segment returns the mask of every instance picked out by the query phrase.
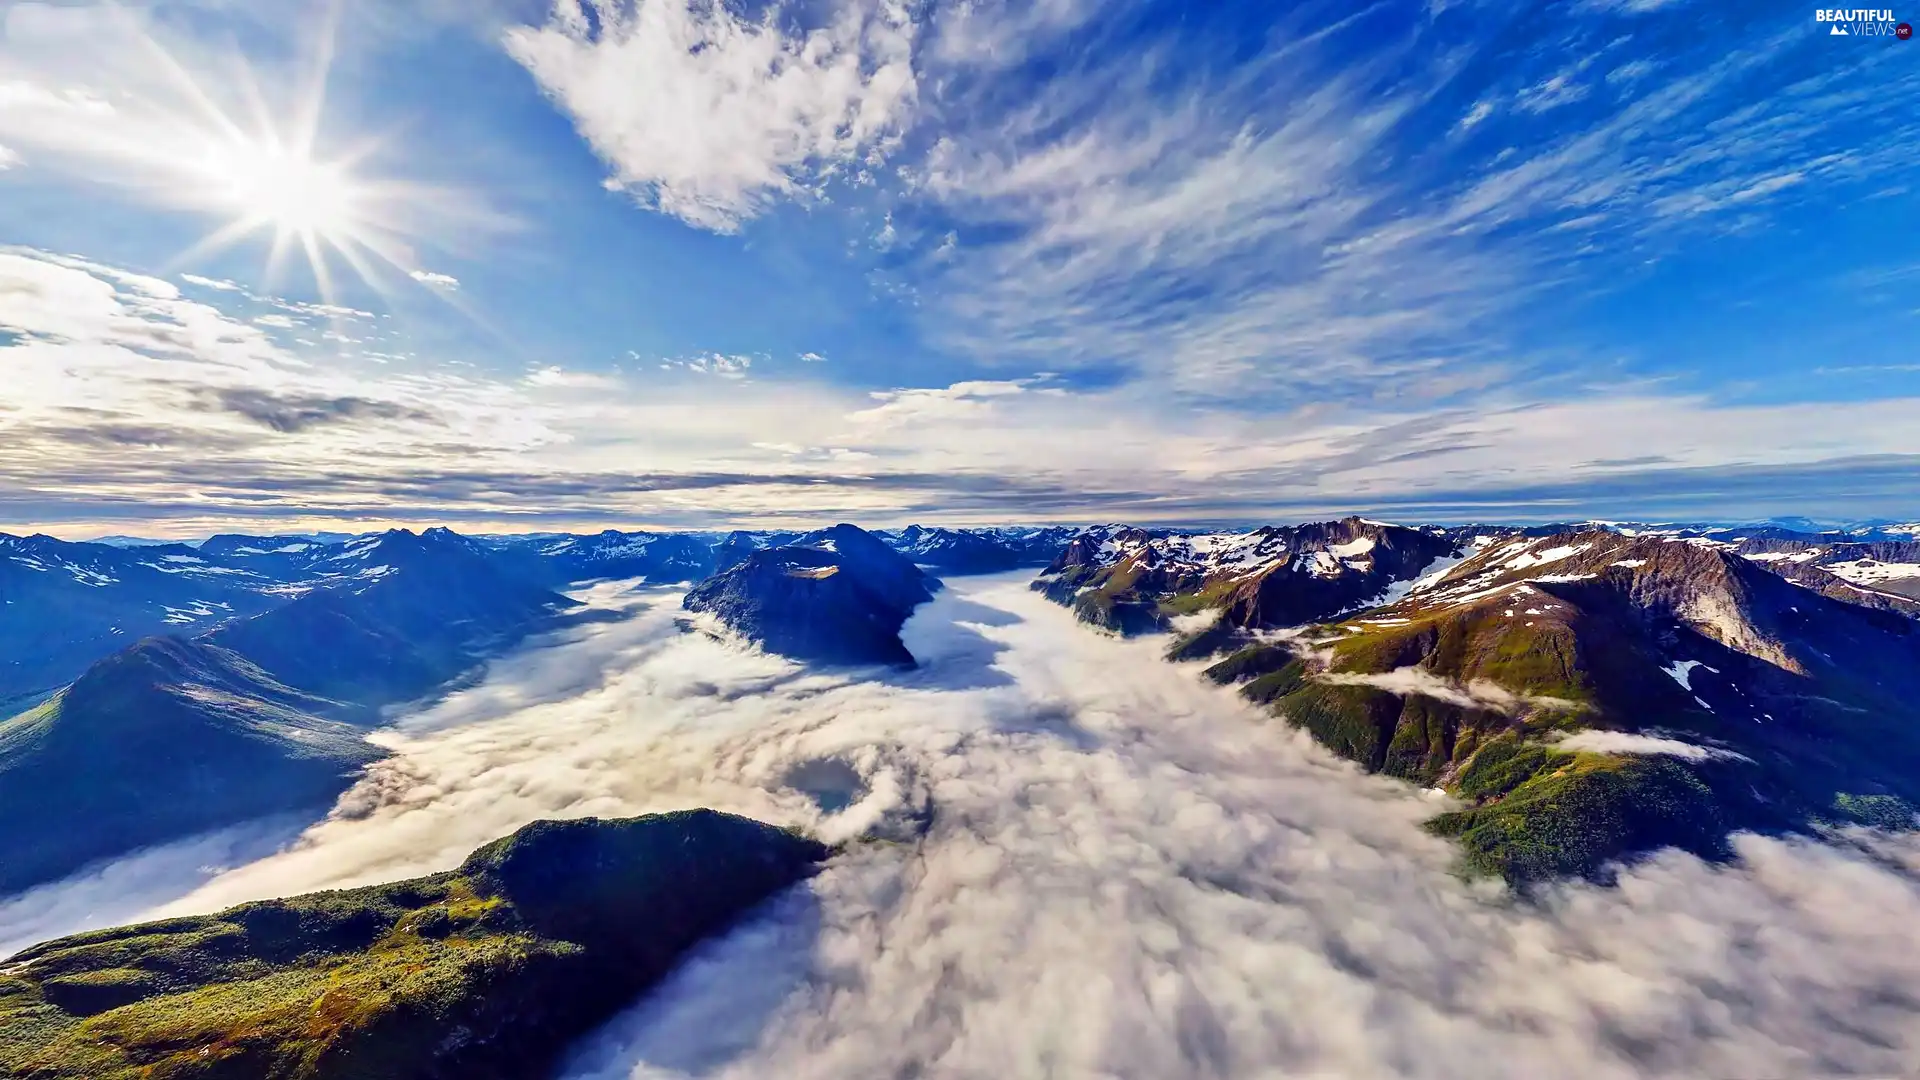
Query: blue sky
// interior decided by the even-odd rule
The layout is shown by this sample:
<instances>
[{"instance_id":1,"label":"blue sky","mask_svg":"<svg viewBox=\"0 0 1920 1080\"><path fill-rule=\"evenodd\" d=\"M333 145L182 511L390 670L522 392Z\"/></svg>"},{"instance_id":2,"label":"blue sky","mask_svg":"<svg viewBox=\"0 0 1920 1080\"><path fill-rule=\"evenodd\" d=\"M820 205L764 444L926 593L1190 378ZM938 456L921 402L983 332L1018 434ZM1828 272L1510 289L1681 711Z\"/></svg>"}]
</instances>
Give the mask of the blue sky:
<instances>
[{"instance_id":1,"label":"blue sky","mask_svg":"<svg viewBox=\"0 0 1920 1080\"><path fill-rule=\"evenodd\" d=\"M0 22L0 439L0 524L69 534L449 522L475 528L1007 520L1286 520L1356 510L1414 519L1920 515L1920 232L1919 45L1867 32L1836 38L1810 7L1669 0L1322 5L860 0L718 6L679 0L530 2L157 0L127 4L11 2Z\"/></svg>"}]
</instances>

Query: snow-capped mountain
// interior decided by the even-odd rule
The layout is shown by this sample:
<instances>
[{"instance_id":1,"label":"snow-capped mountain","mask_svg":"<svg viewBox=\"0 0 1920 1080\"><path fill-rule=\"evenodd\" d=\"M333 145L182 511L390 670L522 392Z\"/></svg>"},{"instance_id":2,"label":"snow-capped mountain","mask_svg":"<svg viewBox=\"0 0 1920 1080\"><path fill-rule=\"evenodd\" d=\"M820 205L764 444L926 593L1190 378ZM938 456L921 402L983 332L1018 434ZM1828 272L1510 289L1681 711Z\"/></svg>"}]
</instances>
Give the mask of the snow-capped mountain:
<instances>
[{"instance_id":1,"label":"snow-capped mountain","mask_svg":"<svg viewBox=\"0 0 1920 1080\"><path fill-rule=\"evenodd\" d=\"M1260 529L1244 533L1190 533L1107 526L1086 530L1074 538L1034 584L1052 600L1071 606L1082 620L1127 634L1172 628L1184 616L1200 622L1214 622L1206 613L1217 611L1219 624L1243 631L1297 625L1386 600L1441 561L1461 555L1461 539L1445 530L1409 528L1352 517L1340 521Z\"/></svg>"},{"instance_id":2,"label":"snow-capped mountain","mask_svg":"<svg viewBox=\"0 0 1920 1080\"><path fill-rule=\"evenodd\" d=\"M1067 527L995 528L970 529L932 528L914 525L903 530L876 534L919 564L949 574L995 573L1025 567L1045 567L1078 532Z\"/></svg>"},{"instance_id":3,"label":"snow-capped mountain","mask_svg":"<svg viewBox=\"0 0 1920 1080\"><path fill-rule=\"evenodd\" d=\"M1445 790L1470 804L1435 820L1435 830L1459 838L1475 867L1517 879L1600 871L1608 860L1668 844L1719 855L1731 828L1801 829L1823 824L1909 821L1920 797L1920 621L1822 594L1770 571L1787 559L1755 559L1732 541L1696 536L1634 535L1598 528L1541 536L1478 536L1458 563L1422 577L1388 604L1243 648L1208 671L1368 768Z\"/></svg>"}]
</instances>

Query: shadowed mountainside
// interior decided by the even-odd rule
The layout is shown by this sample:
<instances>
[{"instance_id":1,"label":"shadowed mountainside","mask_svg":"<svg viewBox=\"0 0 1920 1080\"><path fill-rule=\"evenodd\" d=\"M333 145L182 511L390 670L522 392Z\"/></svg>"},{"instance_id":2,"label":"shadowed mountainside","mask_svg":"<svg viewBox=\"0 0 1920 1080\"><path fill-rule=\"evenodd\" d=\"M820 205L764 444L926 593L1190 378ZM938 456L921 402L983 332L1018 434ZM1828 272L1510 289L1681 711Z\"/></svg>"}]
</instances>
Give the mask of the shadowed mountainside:
<instances>
[{"instance_id":1,"label":"shadowed mountainside","mask_svg":"<svg viewBox=\"0 0 1920 1080\"><path fill-rule=\"evenodd\" d=\"M772 652L803 661L832 664L911 666L916 662L900 638L900 630L916 606L929 600L939 583L878 538L851 525L840 525L797 539L793 544L753 552L735 565L696 586L684 599L685 610L714 615L732 631Z\"/></svg>"}]
</instances>

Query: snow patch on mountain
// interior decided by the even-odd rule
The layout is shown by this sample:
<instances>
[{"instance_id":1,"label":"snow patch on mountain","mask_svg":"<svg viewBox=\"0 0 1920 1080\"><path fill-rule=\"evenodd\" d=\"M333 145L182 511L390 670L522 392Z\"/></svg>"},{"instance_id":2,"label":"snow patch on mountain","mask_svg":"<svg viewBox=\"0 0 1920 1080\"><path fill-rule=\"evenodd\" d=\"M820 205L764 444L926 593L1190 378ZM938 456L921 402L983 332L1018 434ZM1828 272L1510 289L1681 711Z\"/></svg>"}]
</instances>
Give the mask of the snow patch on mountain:
<instances>
[{"instance_id":1,"label":"snow patch on mountain","mask_svg":"<svg viewBox=\"0 0 1920 1080\"><path fill-rule=\"evenodd\" d=\"M1685 690L1692 692L1692 688L1690 683L1692 671L1697 668L1702 668L1714 674L1719 674L1717 669L1710 667L1699 661L1678 661L1661 670L1672 678Z\"/></svg>"},{"instance_id":2,"label":"snow patch on mountain","mask_svg":"<svg viewBox=\"0 0 1920 1080\"><path fill-rule=\"evenodd\" d=\"M1828 564L1822 567L1827 571L1851 583L1859 585L1871 585L1897 580L1920 578L1920 563L1893 563L1881 562L1871 558L1862 558L1851 562Z\"/></svg>"}]
</instances>

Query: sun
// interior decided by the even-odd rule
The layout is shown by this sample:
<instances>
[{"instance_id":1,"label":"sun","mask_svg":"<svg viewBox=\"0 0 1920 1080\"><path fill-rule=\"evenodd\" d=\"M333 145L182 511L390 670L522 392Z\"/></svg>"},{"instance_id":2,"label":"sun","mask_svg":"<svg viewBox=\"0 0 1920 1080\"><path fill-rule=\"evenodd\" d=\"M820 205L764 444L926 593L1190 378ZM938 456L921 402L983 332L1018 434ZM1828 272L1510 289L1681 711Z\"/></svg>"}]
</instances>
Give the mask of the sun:
<instances>
[{"instance_id":1,"label":"sun","mask_svg":"<svg viewBox=\"0 0 1920 1080\"><path fill-rule=\"evenodd\" d=\"M210 164L209 170L225 185L225 197L246 221L273 228L280 233L310 235L335 243L350 238L357 226L357 205L364 198L353 176L344 166L315 160L311 156L273 143L242 143L231 148L225 158Z\"/></svg>"},{"instance_id":2,"label":"sun","mask_svg":"<svg viewBox=\"0 0 1920 1080\"><path fill-rule=\"evenodd\" d=\"M224 222L174 261L183 266L264 234L270 241L265 283L271 289L291 254L303 255L324 301L335 302L335 269L341 263L377 292L391 293L389 282L418 280L414 241L425 239L425 228L459 214L463 204L457 192L392 180L370 180L360 172L385 145L381 138L365 138L332 152L323 151L321 138L339 9L335 3L318 35L310 75L285 112L270 108L248 63L236 56L226 79L213 84L196 77L149 35L141 32L150 52L178 89L180 105L155 132L149 155L174 181L171 198Z\"/></svg>"}]
</instances>

